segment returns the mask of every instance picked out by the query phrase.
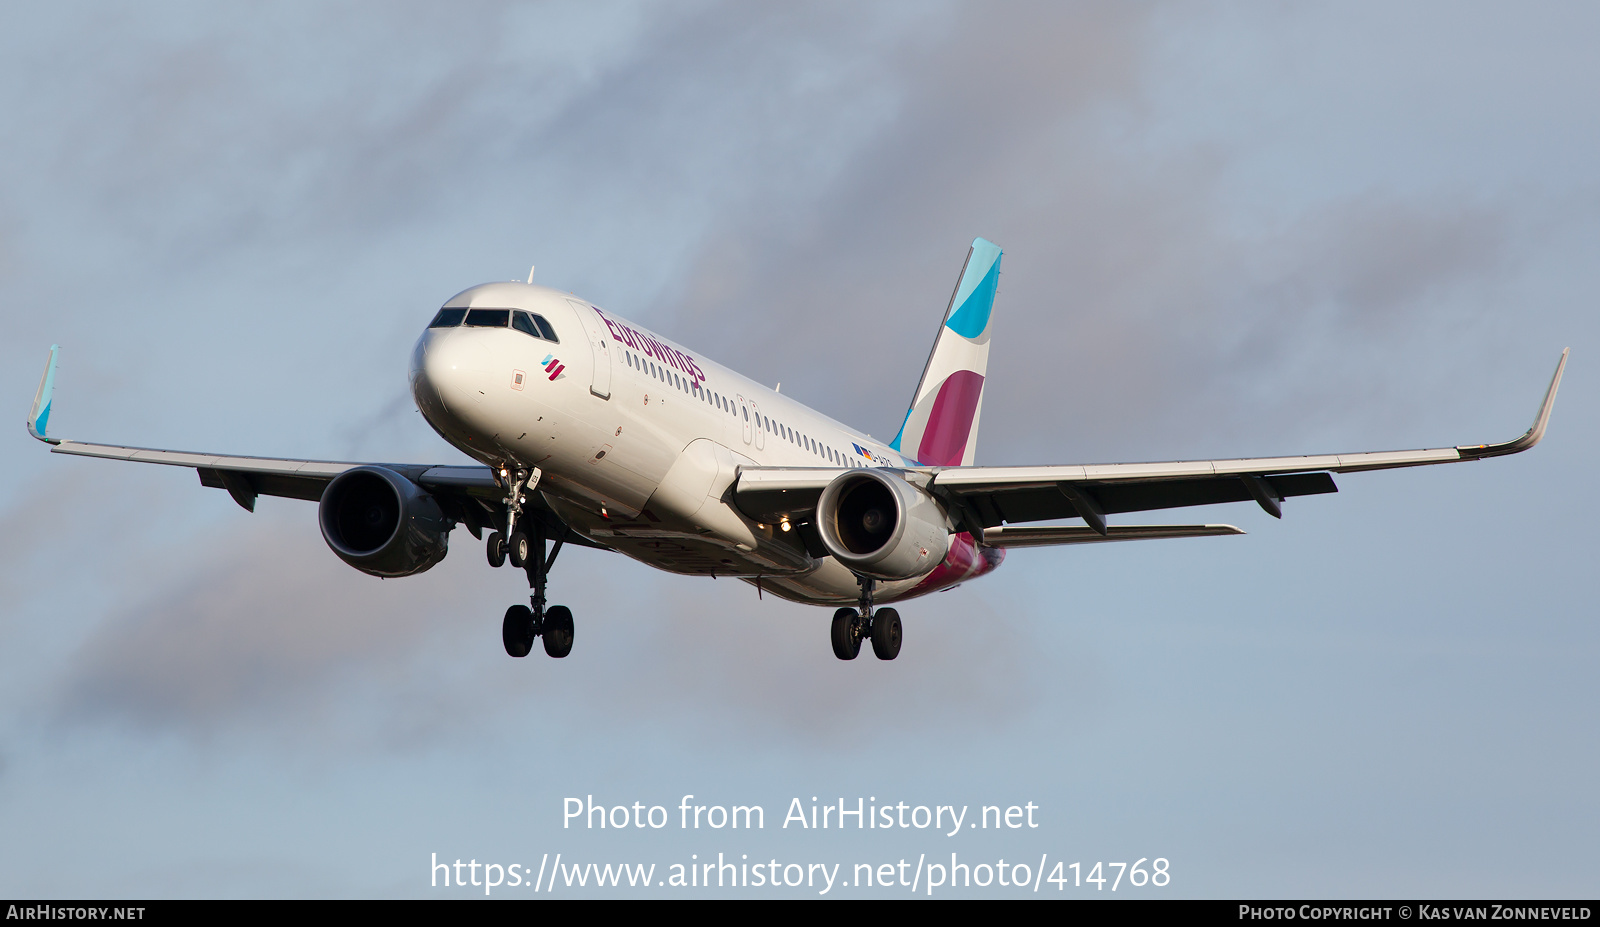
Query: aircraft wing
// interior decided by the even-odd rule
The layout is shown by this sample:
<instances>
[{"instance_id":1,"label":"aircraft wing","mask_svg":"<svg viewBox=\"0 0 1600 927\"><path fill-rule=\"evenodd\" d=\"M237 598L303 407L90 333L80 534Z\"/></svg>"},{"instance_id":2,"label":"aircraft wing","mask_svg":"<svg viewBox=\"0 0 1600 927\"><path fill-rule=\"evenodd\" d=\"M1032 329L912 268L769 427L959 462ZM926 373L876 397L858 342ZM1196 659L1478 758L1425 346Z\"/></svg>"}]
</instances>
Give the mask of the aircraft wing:
<instances>
[{"instance_id":1,"label":"aircraft wing","mask_svg":"<svg viewBox=\"0 0 1600 927\"><path fill-rule=\"evenodd\" d=\"M474 537L481 538L483 528L496 528L503 515L504 491L488 467L480 465L428 465L373 462L302 460L239 456L99 444L47 437L45 433L52 405L53 383L60 348L54 345L28 423L29 433L52 446L53 453L195 468L202 485L226 490L241 507L253 512L258 497L263 495L319 501L329 482L348 470L363 466L380 466L394 471L426 489L438 501L445 515L467 526ZM546 525L548 538L564 537L575 545L599 547L576 533L572 533L538 493L530 493L528 506Z\"/></svg>"},{"instance_id":2,"label":"aircraft wing","mask_svg":"<svg viewBox=\"0 0 1600 927\"><path fill-rule=\"evenodd\" d=\"M1288 497L1338 491L1331 474L1438 464L1518 453L1534 446L1542 439L1569 352L1564 350L1532 427L1517 439L1502 443L1415 450L1246 459L1054 466L914 468L904 471L906 478L942 499L959 528L985 539L984 530L1019 522L1080 517L1103 538L1110 539L1106 516L1112 514L1253 500L1274 517L1281 517L1281 503ZM741 509L757 520L776 521L781 514L793 521L809 521L822 489L845 468L758 468L742 467L734 495ZM996 534L996 539L1008 537L1009 528ZM1068 543L1041 539L1034 543Z\"/></svg>"}]
</instances>

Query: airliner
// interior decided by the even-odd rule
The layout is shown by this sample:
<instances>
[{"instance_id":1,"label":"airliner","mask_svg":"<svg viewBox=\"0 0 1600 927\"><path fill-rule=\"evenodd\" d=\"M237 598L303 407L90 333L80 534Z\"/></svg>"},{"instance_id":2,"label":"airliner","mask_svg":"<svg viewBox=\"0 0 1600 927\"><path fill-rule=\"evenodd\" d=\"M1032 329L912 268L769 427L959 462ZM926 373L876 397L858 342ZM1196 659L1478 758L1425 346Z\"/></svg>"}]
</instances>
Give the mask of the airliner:
<instances>
[{"instance_id":1,"label":"airliner","mask_svg":"<svg viewBox=\"0 0 1600 927\"><path fill-rule=\"evenodd\" d=\"M981 237L973 241L906 414L887 444L572 293L518 281L476 285L447 300L419 337L409 359L410 390L419 411L442 438L481 464L474 466L270 459L95 444L46 436L60 347L53 345L26 427L57 453L195 468L202 485L224 490L249 512L262 494L314 501L323 538L340 560L373 577L404 577L424 572L446 557L451 530L460 525L485 545L488 564L522 569L532 592L503 615L501 640L509 656L525 657L539 639L549 657L566 657L574 644L572 610L546 602L547 579L564 544L614 551L670 573L743 579L764 595L835 609L829 631L834 654L843 661L857 658L864 640L883 661L898 656L904 631L895 603L952 587L996 570L1008 548L1243 534L1231 524L1112 525L1109 515L1251 500L1276 518L1289 497L1337 492L1332 474L1453 462L1514 454L1535 446L1544 433L1568 354L1564 349L1532 428L1512 442L1417 450L1229 460L1030 466L977 466L975 458L1002 250Z\"/></svg>"}]
</instances>

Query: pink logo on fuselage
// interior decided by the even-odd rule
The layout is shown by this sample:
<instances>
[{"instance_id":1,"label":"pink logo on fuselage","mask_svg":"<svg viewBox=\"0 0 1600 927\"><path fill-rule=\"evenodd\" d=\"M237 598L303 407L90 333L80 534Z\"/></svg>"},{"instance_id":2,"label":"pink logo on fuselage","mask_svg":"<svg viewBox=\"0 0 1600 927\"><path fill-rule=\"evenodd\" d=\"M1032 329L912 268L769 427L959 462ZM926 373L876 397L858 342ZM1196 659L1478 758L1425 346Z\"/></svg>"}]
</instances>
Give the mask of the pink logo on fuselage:
<instances>
[{"instance_id":1,"label":"pink logo on fuselage","mask_svg":"<svg viewBox=\"0 0 1600 927\"><path fill-rule=\"evenodd\" d=\"M653 337L622 322L609 319L603 311L595 307L596 312L610 331L614 339L643 354L648 355L663 363L671 366L695 380L697 385L707 379L704 373L691 356L684 352L664 344Z\"/></svg>"},{"instance_id":2,"label":"pink logo on fuselage","mask_svg":"<svg viewBox=\"0 0 1600 927\"><path fill-rule=\"evenodd\" d=\"M944 560L910 591L907 597L928 593L952 586L992 571L1004 560L1005 549L978 546L968 532L958 532L950 537L948 552Z\"/></svg>"}]
</instances>

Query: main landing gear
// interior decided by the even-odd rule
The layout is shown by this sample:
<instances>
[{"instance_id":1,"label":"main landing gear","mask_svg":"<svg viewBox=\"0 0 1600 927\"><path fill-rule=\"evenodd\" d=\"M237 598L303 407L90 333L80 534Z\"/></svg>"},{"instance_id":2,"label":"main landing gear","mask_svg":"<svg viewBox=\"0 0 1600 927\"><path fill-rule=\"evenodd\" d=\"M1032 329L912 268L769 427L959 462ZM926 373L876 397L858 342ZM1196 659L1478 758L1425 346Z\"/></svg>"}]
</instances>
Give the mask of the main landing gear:
<instances>
[{"instance_id":1,"label":"main landing gear","mask_svg":"<svg viewBox=\"0 0 1600 927\"><path fill-rule=\"evenodd\" d=\"M874 609L871 601L876 580L866 577L857 577L862 591L857 608L846 607L838 609L833 618L831 628L831 640L835 656L842 660L854 660L859 654L863 638L870 639L874 655L881 660L894 660L899 653L902 640L902 625L897 611L892 608Z\"/></svg>"},{"instance_id":2,"label":"main landing gear","mask_svg":"<svg viewBox=\"0 0 1600 927\"><path fill-rule=\"evenodd\" d=\"M530 597L531 606L515 605L506 610L502 625L502 640L507 653L514 658L525 657L531 652L535 638L542 638L545 651L549 657L564 658L571 652L574 638L574 623L571 610L564 606L546 607L546 586L548 574L565 540L559 537L547 557L544 528L538 519L521 517L526 492L531 491L539 479L540 470L504 474L508 484L506 525L514 527L508 539L497 531L490 534L487 544L487 557L491 566L498 568L509 559L513 566L524 570L533 593Z\"/></svg>"}]
</instances>

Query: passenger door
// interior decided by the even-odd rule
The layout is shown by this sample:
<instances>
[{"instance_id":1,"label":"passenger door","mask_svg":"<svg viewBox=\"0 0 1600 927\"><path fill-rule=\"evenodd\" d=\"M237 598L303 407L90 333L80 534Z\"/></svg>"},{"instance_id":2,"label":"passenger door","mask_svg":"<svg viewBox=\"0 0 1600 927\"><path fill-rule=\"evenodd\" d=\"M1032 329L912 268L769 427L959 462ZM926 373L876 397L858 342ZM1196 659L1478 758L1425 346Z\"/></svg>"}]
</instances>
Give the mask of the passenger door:
<instances>
[{"instance_id":1,"label":"passenger door","mask_svg":"<svg viewBox=\"0 0 1600 927\"><path fill-rule=\"evenodd\" d=\"M764 438L765 430L761 424L761 414L756 403L752 400L749 404L754 415L755 437L755 445L758 450L764 450L765 442Z\"/></svg>"},{"instance_id":2,"label":"passenger door","mask_svg":"<svg viewBox=\"0 0 1600 927\"><path fill-rule=\"evenodd\" d=\"M568 299L585 331L593 357L592 376L590 390L592 394L602 399L609 400L611 393L611 352L609 348L609 337L603 322L593 307L576 300Z\"/></svg>"}]
</instances>

